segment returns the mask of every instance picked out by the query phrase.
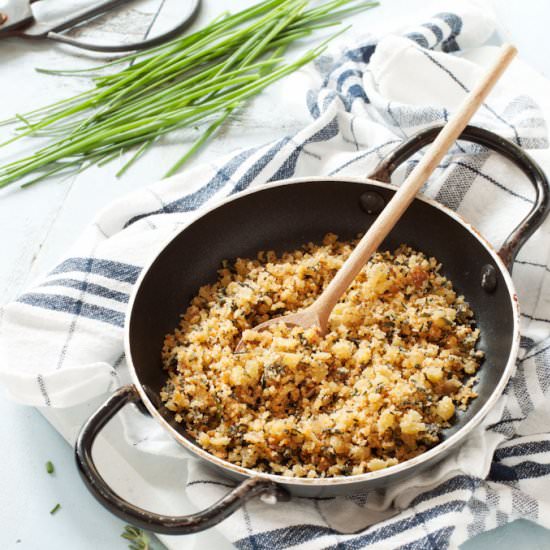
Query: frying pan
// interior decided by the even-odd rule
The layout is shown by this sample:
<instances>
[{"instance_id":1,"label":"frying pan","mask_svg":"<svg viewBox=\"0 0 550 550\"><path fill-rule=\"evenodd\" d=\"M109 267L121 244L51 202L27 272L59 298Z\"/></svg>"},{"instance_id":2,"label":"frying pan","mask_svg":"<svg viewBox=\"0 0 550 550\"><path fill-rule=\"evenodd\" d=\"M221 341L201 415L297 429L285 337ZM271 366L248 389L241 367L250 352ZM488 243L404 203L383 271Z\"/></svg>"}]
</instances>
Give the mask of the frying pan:
<instances>
[{"instance_id":1,"label":"frying pan","mask_svg":"<svg viewBox=\"0 0 550 550\"><path fill-rule=\"evenodd\" d=\"M126 521L152 531L168 534L185 534L199 531L217 524L251 498L265 494L269 499L286 500L293 496L326 497L359 493L393 484L433 466L458 446L489 412L503 391L515 364L519 345L519 313L515 291L509 271L521 246L541 224L549 213L549 194L548 181L538 165L521 148L489 131L471 126L466 127L461 138L487 147L504 155L521 169L535 188L535 200L530 211L497 251L470 225L454 212L431 200L418 196L380 248L393 249L403 242L434 257L443 263L443 272L472 306L480 332L479 348L486 354L475 388L479 395L464 412L460 412L453 427L444 432L440 443L420 456L388 468L359 475L311 479L285 477L244 468L211 455L197 445L160 401L159 394L167 375L162 369L160 352L164 337L177 326L180 316L199 287L216 279L216 272L222 259L251 256L261 249L293 250L310 241L319 242L329 230L344 238L351 238L367 229L396 190L389 182L393 172L400 164L435 138L442 126L426 129L397 147L367 179L313 177L281 181L235 195L203 214L171 239L142 273L130 301L125 330L125 352L133 383L118 390L95 412L81 430L75 448L76 459L82 478L94 496L112 512ZM127 403L134 403L151 416L180 444L226 477L238 482L236 488L206 510L187 516L162 516L136 507L115 493L101 477L91 456L94 439L108 421Z\"/></svg>"}]
</instances>

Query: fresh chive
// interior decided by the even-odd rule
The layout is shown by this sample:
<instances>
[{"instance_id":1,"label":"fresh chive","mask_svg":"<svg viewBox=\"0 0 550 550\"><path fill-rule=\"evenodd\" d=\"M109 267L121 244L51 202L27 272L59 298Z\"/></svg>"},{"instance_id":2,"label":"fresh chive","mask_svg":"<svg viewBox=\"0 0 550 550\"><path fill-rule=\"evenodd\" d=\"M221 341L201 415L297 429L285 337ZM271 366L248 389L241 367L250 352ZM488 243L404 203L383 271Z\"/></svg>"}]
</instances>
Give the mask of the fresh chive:
<instances>
[{"instance_id":1,"label":"fresh chive","mask_svg":"<svg viewBox=\"0 0 550 550\"><path fill-rule=\"evenodd\" d=\"M135 153L122 167L116 174L116 178L120 178L153 144L159 137L155 137L155 138L145 142L141 145Z\"/></svg>"},{"instance_id":2,"label":"fresh chive","mask_svg":"<svg viewBox=\"0 0 550 550\"><path fill-rule=\"evenodd\" d=\"M329 0L308 10L309 0L265 0L234 14L223 14L201 29L151 49L129 55L96 68L73 71L42 71L56 74L93 75L94 88L77 95L0 123L23 123L15 130L15 135L0 145L5 146L19 139L30 137L50 137L50 143L37 149L34 153L0 166L0 188L21 179L23 188L32 185L60 172L77 173L93 165L102 165L135 148L135 152L116 174L120 177L162 136L177 129L190 128L214 120L165 175L173 175L201 147L207 142L235 109L276 81L295 71L321 54L328 41L341 33L333 34L330 38L290 63L282 57L290 44L320 29L339 24L341 17L376 6L376 2L353 0ZM110 74L101 74L101 70L128 62L132 64Z\"/></svg>"},{"instance_id":3,"label":"fresh chive","mask_svg":"<svg viewBox=\"0 0 550 550\"><path fill-rule=\"evenodd\" d=\"M49 460L46 464L46 470L48 474L53 474L55 470L53 463L50 461Z\"/></svg>"},{"instance_id":4,"label":"fresh chive","mask_svg":"<svg viewBox=\"0 0 550 550\"><path fill-rule=\"evenodd\" d=\"M203 134L191 147L172 167L164 176L164 179L175 174L179 169L207 140L226 120L233 110L233 108L229 108L220 118L210 125L208 129Z\"/></svg>"},{"instance_id":5,"label":"fresh chive","mask_svg":"<svg viewBox=\"0 0 550 550\"><path fill-rule=\"evenodd\" d=\"M50 510L50 514L53 515L58 512L61 507L62 506L58 503Z\"/></svg>"}]
</instances>

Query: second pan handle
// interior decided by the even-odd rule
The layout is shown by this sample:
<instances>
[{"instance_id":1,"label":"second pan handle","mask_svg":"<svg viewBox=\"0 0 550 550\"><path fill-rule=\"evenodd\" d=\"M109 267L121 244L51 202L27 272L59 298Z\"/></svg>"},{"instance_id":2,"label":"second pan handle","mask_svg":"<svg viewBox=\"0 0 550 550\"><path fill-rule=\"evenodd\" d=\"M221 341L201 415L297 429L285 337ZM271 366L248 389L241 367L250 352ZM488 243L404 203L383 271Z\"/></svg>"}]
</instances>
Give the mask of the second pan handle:
<instances>
[{"instance_id":1,"label":"second pan handle","mask_svg":"<svg viewBox=\"0 0 550 550\"><path fill-rule=\"evenodd\" d=\"M289 496L285 489L273 482L256 477L249 478L239 484L222 498L206 509L196 513L184 516L162 515L145 510L127 501L116 493L101 476L92 457L93 443L102 429L126 404L136 403L141 399L134 385L120 387L107 400L90 418L84 425L79 433L75 447L75 457L80 474L86 485L95 498L110 511L125 521L141 528L158 533L173 535L189 534L204 530L219 523L234 512L250 499L260 495L274 495L279 501L288 500Z\"/></svg>"},{"instance_id":2,"label":"second pan handle","mask_svg":"<svg viewBox=\"0 0 550 550\"><path fill-rule=\"evenodd\" d=\"M470 125L465 128L459 139L479 144L501 154L510 160L523 171L535 189L535 199L531 210L506 238L498 252L510 271L519 250L544 221L550 212L550 190L548 181L545 174L535 160L520 147L495 133L485 129ZM414 154L433 141L444 125L440 124L422 130L402 143L387 156L368 178L390 184L393 172Z\"/></svg>"}]
</instances>

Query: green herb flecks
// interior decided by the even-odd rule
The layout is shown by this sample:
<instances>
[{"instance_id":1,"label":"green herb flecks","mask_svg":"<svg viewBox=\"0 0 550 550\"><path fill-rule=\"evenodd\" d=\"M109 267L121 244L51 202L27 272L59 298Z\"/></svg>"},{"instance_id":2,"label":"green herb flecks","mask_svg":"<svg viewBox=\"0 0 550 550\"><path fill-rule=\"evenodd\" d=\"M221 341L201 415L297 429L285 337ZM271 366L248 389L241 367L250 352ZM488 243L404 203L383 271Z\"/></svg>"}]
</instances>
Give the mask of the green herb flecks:
<instances>
[{"instance_id":1,"label":"green herb flecks","mask_svg":"<svg viewBox=\"0 0 550 550\"><path fill-rule=\"evenodd\" d=\"M56 471L55 470L53 463L50 461L49 460L46 464L46 470L48 474L52 474Z\"/></svg>"},{"instance_id":2,"label":"green herb flecks","mask_svg":"<svg viewBox=\"0 0 550 550\"><path fill-rule=\"evenodd\" d=\"M129 546L130 550L151 550L151 541L148 535L141 529L128 525L126 525L124 531L121 535L122 538L124 538L130 542Z\"/></svg>"},{"instance_id":3,"label":"green herb flecks","mask_svg":"<svg viewBox=\"0 0 550 550\"><path fill-rule=\"evenodd\" d=\"M58 502L50 511L50 514L53 515L57 513L61 508L61 506Z\"/></svg>"}]
</instances>

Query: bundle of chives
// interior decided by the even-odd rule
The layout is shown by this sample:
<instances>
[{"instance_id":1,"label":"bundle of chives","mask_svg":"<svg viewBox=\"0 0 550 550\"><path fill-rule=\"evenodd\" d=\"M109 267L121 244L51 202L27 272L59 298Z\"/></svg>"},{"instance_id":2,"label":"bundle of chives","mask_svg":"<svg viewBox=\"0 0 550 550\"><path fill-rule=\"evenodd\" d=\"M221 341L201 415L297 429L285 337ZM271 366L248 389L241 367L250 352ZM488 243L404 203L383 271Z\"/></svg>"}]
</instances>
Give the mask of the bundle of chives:
<instances>
[{"instance_id":1,"label":"bundle of chives","mask_svg":"<svg viewBox=\"0 0 550 550\"><path fill-rule=\"evenodd\" d=\"M94 164L102 165L135 147L137 151L116 175L121 175L161 136L176 129L193 127L204 122L211 122L201 136L165 175L173 174L199 149L226 120L236 108L271 84L308 63L325 50L327 41L308 51L295 61L285 62L283 55L289 44L319 29L340 24L340 18L352 13L373 7L378 3L353 0L330 0L316 7L308 9L309 0L266 0L233 15L223 14L202 29L157 47L130 55L96 68L70 71L41 71L56 74L95 74L103 69L121 64L132 63L114 74L93 76L95 87L76 96L13 118L2 124L21 122L14 137L0 144L4 146L24 137L47 136L53 141L30 155L0 167L0 188L24 177L23 188L52 175L66 170L80 171Z\"/></svg>"}]
</instances>

